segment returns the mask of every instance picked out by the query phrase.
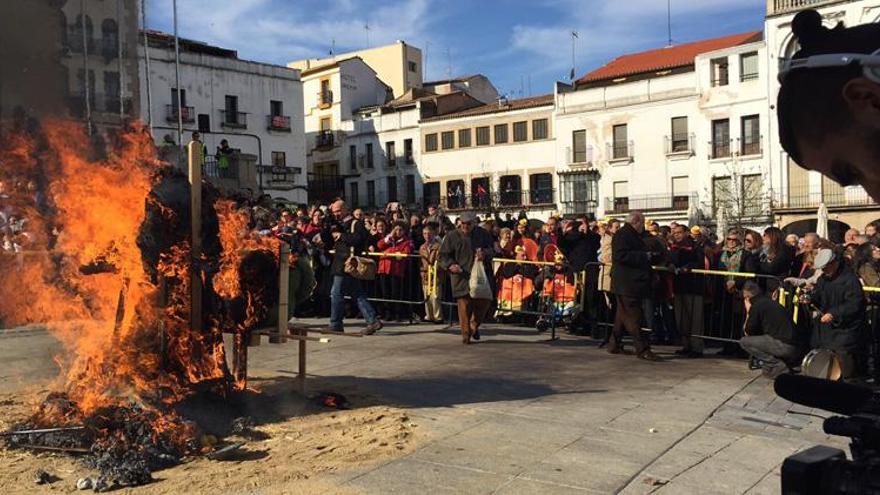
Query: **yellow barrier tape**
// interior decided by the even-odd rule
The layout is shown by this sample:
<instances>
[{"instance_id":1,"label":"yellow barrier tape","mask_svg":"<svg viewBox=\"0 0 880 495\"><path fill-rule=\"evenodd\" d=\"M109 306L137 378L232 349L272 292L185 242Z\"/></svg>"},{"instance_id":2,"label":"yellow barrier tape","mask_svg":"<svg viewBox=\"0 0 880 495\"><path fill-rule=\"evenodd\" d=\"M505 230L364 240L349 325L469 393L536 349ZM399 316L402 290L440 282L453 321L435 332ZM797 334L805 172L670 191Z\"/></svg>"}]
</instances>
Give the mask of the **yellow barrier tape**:
<instances>
[{"instance_id":1,"label":"yellow barrier tape","mask_svg":"<svg viewBox=\"0 0 880 495\"><path fill-rule=\"evenodd\" d=\"M373 252L367 252L366 255L370 256L383 257L406 258L420 258L420 255L407 254L403 253L395 253Z\"/></svg>"},{"instance_id":2,"label":"yellow barrier tape","mask_svg":"<svg viewBox=\"0 0 880 495\"><path fill-rule=\"evenodd\" d=\"M493 258L494 263L495 262L511 264L523 264L543 266L557 266L557 263L549 262L541 262L525 260L518 260L502 258Z\"/></svg>"},{"instance_id":3,"label":"yellow barrier tape","mask_svg":"<svg viewBox=\"0 0 880 495\"><path fill-rule=\"evenodd\" d=\"M875 293L880 293L880 287L863 287L864 292Z\"/></svg>"}]
</instances>

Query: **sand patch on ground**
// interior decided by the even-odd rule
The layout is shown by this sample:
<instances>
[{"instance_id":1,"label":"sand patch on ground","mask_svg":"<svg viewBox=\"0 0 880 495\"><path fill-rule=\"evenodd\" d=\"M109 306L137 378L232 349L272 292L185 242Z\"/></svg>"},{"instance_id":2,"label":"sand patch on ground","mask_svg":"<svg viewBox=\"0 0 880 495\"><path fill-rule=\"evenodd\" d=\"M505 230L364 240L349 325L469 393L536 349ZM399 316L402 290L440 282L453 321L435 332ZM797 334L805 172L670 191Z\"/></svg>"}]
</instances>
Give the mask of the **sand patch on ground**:
<instances>
[{"instance_id":1,"label":"sand patch on ground","mask_svg":"<svg viewBox=\"0 0 880 495\"><path fill-rule=\"evenodd\" d=\"M283 397L284 408L273 410L271 419L256 417L255 434L246 439L234 436L226 438L225 442L243 441L247 444L228 460L211 460L201 456L172 468L152 473L156 482L146 486L119 489L113 493L156 494L206 493L219 494L297 494L330 493L348 494L357 492L339 484L349 474L364 471L383 462L412 452L421 441L424 434L410 419L404 409L382 405L366 405L348 410L328 410L301 398L296 398L287 393ZM0 449L0 485L4 493L74 493L77 479L94 474L74 458L63 454ZM27 417L33 409L34 396L26 399L10 395L0 395L0 431L6 431ZM37 486L34 482L35 473L40 468L58 479L50 484ZM259 400L269 402L274 400L271 392L264 392Z\"/></svg>"}]
</instances>

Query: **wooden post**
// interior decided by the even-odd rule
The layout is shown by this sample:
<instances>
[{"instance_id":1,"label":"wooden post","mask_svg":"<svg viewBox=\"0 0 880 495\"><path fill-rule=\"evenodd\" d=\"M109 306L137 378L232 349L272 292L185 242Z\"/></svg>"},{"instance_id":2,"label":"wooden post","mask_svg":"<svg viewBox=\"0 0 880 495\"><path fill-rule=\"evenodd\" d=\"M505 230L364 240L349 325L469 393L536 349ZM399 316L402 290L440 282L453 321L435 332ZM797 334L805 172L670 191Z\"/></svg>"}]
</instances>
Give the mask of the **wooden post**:
<instances>
[{"instance_id":1,"label":"wooden post","mask_svg":"<svg viewBox=\"0 0 880 495\"><path fill-rule=\"evenodd\" d=\"M299 342L299 349L298 372L297 378L299 391L301 395L306 396L306 346L308 334L308 329L305 327L300 327L297 334L303 338Z\"/></svg>"},{"instance_id":2,"label":"wooden post","mask_svg":"<svg viewBox=\"0 0 880 495\"><path fill-rule=\"evenodd\" d=\"M201 271L198 266L200 262L202 247L201 232L202 174L203 152L203 144L199 141L191 141L187 144L189 181L191 186L191 226L192 230L191 245L191 265L190 269L191 287L191 304L190 327L195 332L202 332L202 286Z\"/></svg>"},{"instance_id":3,"label":"wooden post","mask_svg":"<svg viewBox=\"0 0 880 495\"><path fill-rule=\"evenodd\" d=\"M282 242L280 247L279 258L279 290L278 313L276 329L276 334L270 336L269 343L285 343L285 336L288 331L288 322L290 317L288 300L289 298L289 247L286 242Z\"/></svg>"}]
</instances>

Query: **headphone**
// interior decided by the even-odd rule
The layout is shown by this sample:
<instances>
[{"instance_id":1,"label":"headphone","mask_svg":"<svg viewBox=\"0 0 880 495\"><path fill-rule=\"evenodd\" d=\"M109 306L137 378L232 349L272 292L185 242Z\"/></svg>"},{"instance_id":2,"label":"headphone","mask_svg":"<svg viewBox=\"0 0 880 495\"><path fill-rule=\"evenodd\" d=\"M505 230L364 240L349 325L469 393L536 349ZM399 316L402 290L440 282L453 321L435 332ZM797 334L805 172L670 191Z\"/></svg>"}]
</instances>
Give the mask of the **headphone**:
<instances>
[{"instance_id":1,"label":"headphone","mask_svg":"<svg viewBox=\"0 0 880 495\"><path fill-rule=\"evenodd\" d=\"M863 76L870 81L880 84L880 49L870 54L858 53L821 54L797 59L790 59L784 62L780 70L778 78L780 83L783 83L785 78L792 72L798 70L845 67L851 64L859 64L862 68Z\"/></svg>"}]
</instances>

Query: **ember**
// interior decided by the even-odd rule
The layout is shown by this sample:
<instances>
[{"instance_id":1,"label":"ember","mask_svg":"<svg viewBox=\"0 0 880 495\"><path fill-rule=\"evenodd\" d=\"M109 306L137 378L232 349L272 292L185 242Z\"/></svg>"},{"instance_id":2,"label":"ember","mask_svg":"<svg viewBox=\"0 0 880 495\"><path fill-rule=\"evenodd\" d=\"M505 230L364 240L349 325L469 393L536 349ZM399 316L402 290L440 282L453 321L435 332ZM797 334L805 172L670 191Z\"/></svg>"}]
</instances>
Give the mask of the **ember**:
<instances>
[{"instance_id":1,"label":"ember","mask_svg":"<svg viewBox=\"0 0 880 495\"><path fill-rule=\"evenodd\" d=\"M242 340L266 315L278 291L259 282L263 275L277 268L277 242L247 239L247 217L238 213L231 202L218 200L219 194L206 183L203 188L201 256L193 262L190 252L190 185L184 175L158 160L150 137L140 127L119 135L113 149L93 151L81 128L72 122L47 122L38 135L0 134L0 184L27 233L19 242L24 262L0 256L0 318L7 324L43 323L63 343L66 353L56 359L63 370L54 393L48 396L27 422L14 430L52 429L44 432L13 432L4 437L8 447L49 449L85 455L86 463L101 474L88 483L94 489L150 483L151 472L180 462L183 457L203 453L199 427L173 410L174 406L198 390L222 396L245 386L243 377L233 377L227 366L223 340L224 330ZM190 273L197 269L204 288L202 302L204 328L190 328Z\"/></svg>"}]
</instances>

